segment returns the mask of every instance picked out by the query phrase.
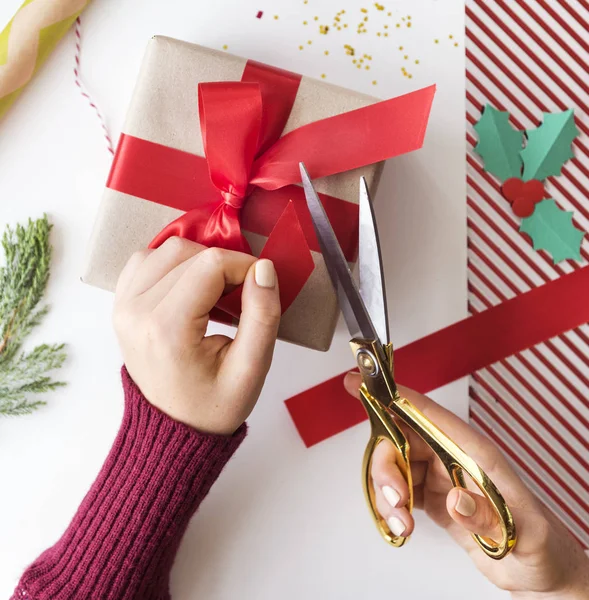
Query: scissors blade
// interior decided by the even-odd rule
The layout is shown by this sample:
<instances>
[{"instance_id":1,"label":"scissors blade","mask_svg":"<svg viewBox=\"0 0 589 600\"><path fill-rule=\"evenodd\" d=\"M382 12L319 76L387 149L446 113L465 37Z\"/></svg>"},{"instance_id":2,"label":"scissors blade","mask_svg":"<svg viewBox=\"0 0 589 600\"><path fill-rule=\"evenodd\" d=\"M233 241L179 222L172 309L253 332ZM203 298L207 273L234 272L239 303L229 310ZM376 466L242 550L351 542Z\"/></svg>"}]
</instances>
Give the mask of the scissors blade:
<instances>
[{"instance_id":1,"label":"scissors blade","mask_svg":"<svg viewBox=\"0 0 589 600\"><path fill-rule=\"evenodd\" d=\"M359 259L360 293L379 337L380 342L384 345L390 342L385 283L380 248L378 230L371 200L365 178L361 176L360 181L359 208Z\"/></svg>"},{"instance_id":2,"label":"scissors blade","mask_svg":"<svg viewBox=\"0 0 589 600\"><path fill-rule=\"evenodd\" d=\"M372 323L359 291L354 281L347 262L329 220L313 186L303 163L299 163L305 195L315 230L330 278L335 289L340 307L352 338L360 338L368 340L379 340L378 334Z\"/></svg>"}]
</instances>

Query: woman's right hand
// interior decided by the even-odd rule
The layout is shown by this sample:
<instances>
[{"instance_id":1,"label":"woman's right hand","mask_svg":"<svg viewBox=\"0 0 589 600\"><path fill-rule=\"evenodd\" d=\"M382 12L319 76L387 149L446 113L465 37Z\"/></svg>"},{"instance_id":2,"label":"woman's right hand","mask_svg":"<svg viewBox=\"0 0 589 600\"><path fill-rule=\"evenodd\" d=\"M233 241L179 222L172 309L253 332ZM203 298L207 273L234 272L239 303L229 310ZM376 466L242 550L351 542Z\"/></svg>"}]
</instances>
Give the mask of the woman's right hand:
<instances>
[{"instance_id":1,"label":"woman's right hand","mask_svg":"<svg viewBox=\"0 0 589 600\"><path fill-rule=\"evenodd\" d=\"M501 535L496 514L488 501L480 494L452 487L447 471L441 462L420 437L407 427L402 428L410 443L415 507L422 509L440 526L444 528L467 552L479 570L497 587L511 592L515 600L589 600L589 560L578 543L558 520L537 500L510 466L497 447L456 416L428 398L409 389L400 387L399 391L479 464L503 494L513 514L517 529L518 540L513 551L504 559L497 561L486 556L472 537L472 532L499 540ZM372 463L372 473L378 509L396 535L410 535L414 526L413 518L405 506L408 499L408 487L396 463L394 447L386 441L377 446ZM357 397L361 380L358 374L349 373L344 382L349 393Z\"/></svg>"}]
</instances>

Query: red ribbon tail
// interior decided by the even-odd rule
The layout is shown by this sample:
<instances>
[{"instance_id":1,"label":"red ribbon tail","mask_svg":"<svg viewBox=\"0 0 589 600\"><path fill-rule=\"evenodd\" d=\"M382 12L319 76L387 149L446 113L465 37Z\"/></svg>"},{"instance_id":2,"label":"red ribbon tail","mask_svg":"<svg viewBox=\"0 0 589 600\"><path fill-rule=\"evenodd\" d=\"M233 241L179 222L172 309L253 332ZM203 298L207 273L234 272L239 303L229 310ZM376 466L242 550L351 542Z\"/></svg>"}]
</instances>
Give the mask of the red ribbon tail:
<instances>
[{"instance_id":1,"label":"red ribbon tail","mask_svg":"<svg viewBox=\"0 0 589 600\"><path fill-rule=\"evenodd\" d=\"M276 271L279 284L282 314L288 309L307 281L314 269L314 261L296 212L293 203L289 202L272 231L259 257L272 260ZM234 317L239 317L241 310L241 300L242 286L222 298L216 306ZM295 256L297 261L292 261Z\"/></svg>"}]
</instances>

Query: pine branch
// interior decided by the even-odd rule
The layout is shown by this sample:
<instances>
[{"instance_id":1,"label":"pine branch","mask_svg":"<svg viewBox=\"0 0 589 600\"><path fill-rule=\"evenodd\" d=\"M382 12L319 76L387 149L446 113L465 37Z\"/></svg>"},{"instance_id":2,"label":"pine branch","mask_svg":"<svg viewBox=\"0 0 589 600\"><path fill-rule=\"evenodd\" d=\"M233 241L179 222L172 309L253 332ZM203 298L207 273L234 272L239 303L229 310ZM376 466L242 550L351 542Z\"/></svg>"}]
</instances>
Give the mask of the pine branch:
<instances>
[{"instance_id":1,"label":"pine branch","mask_svg":"<svg viewBox=\"0 0 589 600\"><path fill-rule=\"evenodd\" d=\"M51 379L50 372L62 366L66 356L63 345L39 345L29 352L21 352L24 341L33 328L39 325L48 311L47 305L39 305L45 291L50 272L51 246L49 240L51 226L46 216L35 221L29 220L26 226L17 225L15 229L7 227L1 240L6 263L0 270L0 415L15 415L28 414L44 403L29 396L49 391L65 384Z\"/></svg>"}]
</instances>

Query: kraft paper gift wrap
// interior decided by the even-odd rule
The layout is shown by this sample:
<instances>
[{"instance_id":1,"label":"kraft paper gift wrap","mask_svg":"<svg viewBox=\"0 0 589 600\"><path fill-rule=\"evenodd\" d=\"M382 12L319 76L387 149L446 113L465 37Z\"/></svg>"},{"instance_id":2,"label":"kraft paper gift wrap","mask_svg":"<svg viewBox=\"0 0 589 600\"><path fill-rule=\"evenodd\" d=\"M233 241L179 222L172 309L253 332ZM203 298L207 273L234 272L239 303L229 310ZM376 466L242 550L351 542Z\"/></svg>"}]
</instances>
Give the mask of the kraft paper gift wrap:
<instances>
[{"instance_id":1,"label":"kraft paper gift wrap","mask_svg":"<svg viewBox=\"0 0 589 600\"><path fill-rule=\"evenodd\" d=\"M169 38L156 36L149 43L122 134L202 157L204 153L199 116L197 85L202 82L240 81L248 60L236 56ZM159 232L171 222L183 215L184 211L106 187L91 239L82 278L84 282L109 290L114 290L118 276L132 253L147 246ZM318 350L328 350L340 311L321 253L312 249L311 254L315 267L297 296L283 314L279 332L280 339ZM309 123L376 103L377 99L302 76L282 136ZM370 191L374 196L384 162L314 180L317 191L354 205L358 203L359 176L365 176ZM242 232L257 257L267 240L266 236L249 231L244 227Z\"/></svg>"}]
</instances>

